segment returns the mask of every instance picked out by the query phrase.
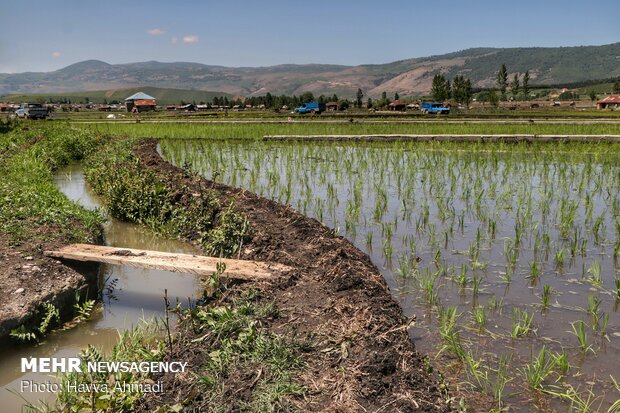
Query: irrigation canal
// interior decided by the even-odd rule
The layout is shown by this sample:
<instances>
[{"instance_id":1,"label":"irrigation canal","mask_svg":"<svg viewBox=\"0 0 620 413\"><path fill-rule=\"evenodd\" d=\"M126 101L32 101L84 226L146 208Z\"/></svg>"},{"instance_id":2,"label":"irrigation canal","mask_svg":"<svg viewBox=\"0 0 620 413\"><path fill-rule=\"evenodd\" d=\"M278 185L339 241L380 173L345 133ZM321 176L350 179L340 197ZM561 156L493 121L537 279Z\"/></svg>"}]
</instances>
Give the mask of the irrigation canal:
<instances>
[{"instance_id":1,"label":"irrigation canal","mask_svg":"<svg viewBox=\"0 0 620 413\"><path fill-rule=\"evenodd\" d=\"M0 351L0 405L3 412L20 412L25 401L34 402L41 400L53 402L55 393L20 393L21 380L31 380L36 383L54 382L55 378L45 373L20 373L20 358L25 357L75 357L90 344L109 351L117 341L118 331L127 329L143 320L164 314L164 289L168 289L168 298L173 304L178 300L185 303L201 295L200 281L196 275L106 264L101 264L99 272L100 285L103 285L103 299L89 320L69 330L54 332L38 345L14 346ZM110 218L104 226L106 245L117 247L144 249L167 252L192 254L198 252L190 244L158 237L146 229ZM59 171L54 178L56 184L67 197L89 209L101 207L100 201L87 188L80 165L74 164Z\"/></svg>"}]
</instances>

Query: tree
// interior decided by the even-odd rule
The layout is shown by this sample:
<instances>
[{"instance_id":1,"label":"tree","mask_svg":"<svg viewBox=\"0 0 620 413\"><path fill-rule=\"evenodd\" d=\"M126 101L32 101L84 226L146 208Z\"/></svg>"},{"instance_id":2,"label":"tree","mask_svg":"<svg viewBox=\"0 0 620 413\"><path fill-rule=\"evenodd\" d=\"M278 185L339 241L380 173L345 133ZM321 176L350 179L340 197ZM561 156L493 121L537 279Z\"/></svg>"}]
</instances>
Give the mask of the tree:
<instances>
[{"instance_id":1,"label":"tree","mask_svg":"<svg viewBox=\"0 0 620 413\"><path fill-rule=\"evenodd\" d=\"M502 100L506 100L506 91L508 84L508 75L507 70L505 64L502 64L499 71L497 75L497 81L496 79L497 86L501 94Z\"/></svg>"},{"instance_id":2,"label":"tree","mask_svg":"<svg viewBox=\"0 0 620 413\"><path fill-rule=\"evenodd\" d=\"M356 106L357 108L361 108L362 106L362 99L364 96L363 92L362 92L361 88L358 88L356 95Z\"/></svg>"},{"instance_id":3,"label":"tree","mask_svg":"<svg viewBox=\"0 0 620 413\"><path fill-rule=\"evenodd\" d=\"M432 82L431 93L433 100L440 102L447 100L450 96L450 85L443 75L437 73L434 77Z\"/></svg>"},{"instance_id":4,"label":"tree","mask_svg":"<svg viewBox=\"0 0 620 413\"><path fill-rule=\"evenodd\" d=\"M267 93L265 96L264 103L266 108L270 108L273 107L274 103L274 100L272 95L268 92Z\"/></svg>"},{"instance_id":5,"label":"tree","mask_svg":"<svg viewBox=\"0 0 620 413\"><path fill-rule=\"evenodd\" d=\"M346 99L342 99L344 100L340 100L338 104L340 110L345 110L349 108L349 101Z\"/></svg>"},{"instance_id":6,"label":"tree","mask_svg":"<svg viewBox=\"0 0 620 413\"><path fill-rule=\"evenodd\" d=\"M590 90L589 95L590 98L592 102L596 100L597 99L597 95L595 91L594 90Z\"/></svg>"},{"instance_id":7,"label":"tree","mask_svg":"<svg viewBox=\"0 0 620 413\"><path fill-rule=\"evenodd\" d=\"M387 92L383 91L385 92L382 92L382 94L381 99L385 101L386 99L387 101Z\"/></svg>"},{"instance_id":8,"label":"tree","mask_svg":"<svg viewBox=\"0 0 620 413\"><path fill-rule=\"evenodd\" d=\"M465 79L463 75L457 75L454 79L452 83L452 97L459 103L465 104L468 108L472 97L472 91L471 82L469 79Z\"/></svg>"},{"instance_id":9,"label":"tree","mask_svg":"<svg viewBox=\"0 0 620 413\"><path fill-rule=\"evenodd\" d=\"M520 83L519 78L517 73L515 73L512 81L510 85L510 89L512 96L516 99L518 96L520 87Z\"/></svg>"},{"instance_id":10,"label":"tree","mask_svg":"<svg viewBox=\"0 0 620 413\"><path fill-rule=\"evenodd\" d=\"M620 94L620 81L616 82L615 81L613 88L613 93L616 94Z\"/></svg>"},{"instance_id":11,"label":"tree","mask_svg":"<svg viewBox=\"0 0 620 413\"><path fill-rule=\"evenodd\" d=\"M472 85L470 79L466 79L463 85L462 95L463 99L463 103L465 104L467 109L469 109L469 106L471 102L473 94Z\"/></svg>"},{"instance_id":12,"label":"tree","mask_svg":"<svg viewBox=\"0 0 620 413\"><path fill-rule=\"evenodd\" d=\"M331 101L334 102L338 102L338 100L339 100L337 95L335 94L331 97Z\"/></svg>"},{"instance_id":13,"label":"tree","mask_svg":"<svg viewBox=\"0 0 620 413\"><path fill-rule=\"evenodd\" d=\"M373 102L371 98L369 97L367 101L367 108L373 108Z\"/></svg>"},{"instance_id":14,"label":"tree","mask_svg":"<svg viewBox=\"0 0 620 413\"><path fill-rule=\"evenodd\" d=\"M488 95L488 100L491 104L493 107L497 108L499 104L499 99L495 88L491 88Z\"/></svg>"},{"instance_id":15,"label":"tree","mask_svg":"<svg viewBox=\"0 0 620 413\"><path fill-rule=\"evenodd\" d=\"M309 91L305 92L300 96L301 103L302 102L311 102L315 101L315 99L313 93Z\"/></svg>"},{"instance_id":16,"label":"tree","mask_svg":"<svg viewBox=\"0 0 620 413\"><path fill-rule=\"evenodd\" d=\"M399 100L399 95L396 91L394 95L394 100L397 101L395 100Z\"/></svg>"},{"instance_id":17,"label":"tree","mask_svg":"<svg viewBox=\"0 0 620 413\"><path fill-rule=\"evenodd\" d=\"M529 91L530 93L529 86L529 81L530 79L529 70L527 70L524 75L523 80L522 86L522 90L524 97L525 100L529 100Z\"/></svg>"}]
</instances>

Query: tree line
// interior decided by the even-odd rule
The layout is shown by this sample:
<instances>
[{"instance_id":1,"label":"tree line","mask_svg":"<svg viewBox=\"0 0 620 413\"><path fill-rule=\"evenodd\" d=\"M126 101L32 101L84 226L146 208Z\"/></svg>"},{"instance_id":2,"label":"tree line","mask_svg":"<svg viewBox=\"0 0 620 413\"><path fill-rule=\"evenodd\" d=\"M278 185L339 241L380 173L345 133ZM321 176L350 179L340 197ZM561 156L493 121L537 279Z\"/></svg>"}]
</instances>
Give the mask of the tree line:
<instances>
[{"instance_id":1,"label":"tree line","mask_svg":"<svg viewBox=\"0 0 620 413\"><path fill-rule=\"evenodd\" d=\"M470 79L458 74L452 81L448 80L441 74L436 74L433 79L431 89L431 95L433 100L441 102L452 99L459 103L464 104L468 107L473 97L473 89Z\"/></svg>"}]
</instances>

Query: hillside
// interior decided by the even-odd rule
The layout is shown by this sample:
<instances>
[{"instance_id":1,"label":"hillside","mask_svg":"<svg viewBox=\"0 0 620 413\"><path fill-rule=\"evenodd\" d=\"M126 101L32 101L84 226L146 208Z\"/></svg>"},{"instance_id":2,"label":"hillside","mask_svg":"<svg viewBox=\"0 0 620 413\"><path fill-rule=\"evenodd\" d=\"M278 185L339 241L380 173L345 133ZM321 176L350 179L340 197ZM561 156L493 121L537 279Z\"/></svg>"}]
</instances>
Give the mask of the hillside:
<instances>
[{"instance_id":1,"label":"hillside","mask_svg":"<svg viewBox=\"0 0 620 413\"><path fill-rule=\"evenodd\" d=\"M161 88L149 86L117 89L90 91L26 94L12 94L1 97L0 101L12 102L31 101L55 101L61 99L67 99L75 103L89 102L100 103L117 101L121 102L127 97L137 92L141 91L156 98L158 103L162 105L177 104L182 101L189 102L211 102L215 96L219 97L224 96L231 97L231 95L220 92L166 88Z\"/></svg>"},{"instance_id":2,"label":"hillside","mask_svg":"<svg viewBox=\"0 0 620 413\"><path fill-rule=\"evenodd\" d=\"M539 48L475 48L442 55L403 60L386 64L351 66L317 64L235 68L186 62L164 63L156 61L113 65L95 60L80 62L53 72L39 73L0 74L0 95L15 93L35 93L39 94L85 90L106 90L148 85L164 88L188 89L223 92L232 95L295 94L311 91L316 94L337 94L343 96L353 96L359 87L368 96L379 96L384 90L390 94L397 92L404 96L429 92L433 75L440 72L451 78L459 73L471 79L474 86L483 87L492 85L499 66L504 62L510 73L530 71L532 84L557 84L620 77L620 42L608 45L594 46Z\"/></svg>"}]
</instances>

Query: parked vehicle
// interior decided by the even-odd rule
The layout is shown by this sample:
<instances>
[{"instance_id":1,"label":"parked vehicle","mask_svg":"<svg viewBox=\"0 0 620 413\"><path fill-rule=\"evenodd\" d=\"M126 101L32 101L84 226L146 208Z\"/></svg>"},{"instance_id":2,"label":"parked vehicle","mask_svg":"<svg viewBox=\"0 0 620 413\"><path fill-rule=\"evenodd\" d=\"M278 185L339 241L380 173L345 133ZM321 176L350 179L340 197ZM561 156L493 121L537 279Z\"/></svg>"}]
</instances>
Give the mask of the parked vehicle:
<instances>
[{"instance_id":1,"label":"parked vehicle","mask_svg":"<svg viewBox=\"0 0 620 413\"><path fill-rule=\"evenodd\" d=\"M446 107L444 107L442 103L434 102L423 102L421 108L422 112L426 114L449 114L450 110L450 108Z\"/></svg>"},{"instance_id":2,"label":"parked vehicle","mask_svg":"<svg viewBox=\"0 0 620 413\"><path fill-rule=\"evenodd\" d=\"M302 114L312 113L313 114L319 114L325 111L326 107L324 103L316 102L309 102L307 103L303 103L301 106L294 109L295 113Z\"/></svg>"},{"instance_id":3,"label":"parked vehicle","mask_svg":"<svg viewBox=\"0 0 620 413\"><path fill-rule=\"evenodd\" d=\"M48 117L49 113L48 109L41 104L35 103L21 103L20 108L15 111L15 115L18 117L28 119L44 119Z\"/></svg>"}]
</instances>

